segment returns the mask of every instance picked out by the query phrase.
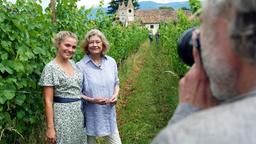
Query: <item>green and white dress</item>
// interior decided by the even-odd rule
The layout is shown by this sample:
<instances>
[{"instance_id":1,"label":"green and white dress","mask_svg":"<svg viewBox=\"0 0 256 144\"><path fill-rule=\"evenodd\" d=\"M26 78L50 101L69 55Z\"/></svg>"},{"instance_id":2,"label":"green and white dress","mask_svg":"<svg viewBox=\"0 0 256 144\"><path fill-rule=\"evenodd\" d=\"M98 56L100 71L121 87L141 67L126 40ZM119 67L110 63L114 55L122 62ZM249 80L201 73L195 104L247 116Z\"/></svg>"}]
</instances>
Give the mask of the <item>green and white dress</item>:
<instances>
[{"instance_id":1,"label":"green and white dress","mask_svg":"<svg viewBox=\"0 0 256 144\"><path fill-rule=\"evenodd\" d=\"M81 101L66 103L54 103L54 124L57 135L57 144L86 144L87 142L85 133L84 122L83 114L81 108ZM41 77L39 83L40 86L54 86L54 96L65 98L80 98L81 94L81 86L83 78L82 74L76 66L74 62L70 60L69 62L71 63L74 69L74 73L73 76L70 76L53 60L47 64L42 72Z\"/></svg>"}]
</instances>

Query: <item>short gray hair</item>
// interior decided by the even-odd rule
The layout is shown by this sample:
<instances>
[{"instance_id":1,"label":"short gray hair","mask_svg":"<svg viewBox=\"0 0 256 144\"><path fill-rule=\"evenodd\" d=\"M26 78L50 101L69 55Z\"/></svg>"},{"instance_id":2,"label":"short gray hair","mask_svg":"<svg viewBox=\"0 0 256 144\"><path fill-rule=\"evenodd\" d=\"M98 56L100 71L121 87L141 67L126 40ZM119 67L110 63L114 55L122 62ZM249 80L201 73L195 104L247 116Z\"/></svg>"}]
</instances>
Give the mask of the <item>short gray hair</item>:
<instances>
[{"instance_id":1,"label":"short gray hair","mask_svg":"<svg viewBox=\"0 0 256 144\"><path fill-rule=\"evenodd\" d=\"M203 4L204 11L205 9L206 11L206 16L215 17L221 17L230 21L229 30L230 39L231 39L233 46L238 55L239 55L246 59L251 63L256 65L256 0L205 0ZM209 8L211 12L207 12Z\"/></svg>"},{"instance_id":2,"label":"short gray hair","mask_svg":"<svg viewBox=\"0 0 256 144\"><path fill-rule=\"evenodd\" d=\"M62 42L68 37L70 37L76 39L77 42L78 40L78 39L76 35L76 34L73 33L69 31L62 31L58 32L53 38L52 41L55 47L58 48L61 42Z\"/></svg>"},{"instance_id":3,"label":"short gray hair","mask_svg":"<svg viewBox=\"0 0 256 144\"><path fill-rule=\"evenodd\" d=\"M231 10L230 12L231 4L234 0L204 0L202 5L204 10L204 13L208 16L206 17L211 17L211 18L215 17L219 17L226 18L226 19L230 18ZM208 11L209 10L211 11Z\"/></svg>"},{"instance_id":4,"label":"short gray hair","mask_svg":"<svg viewBox=\"0 0 256 144\"><path fill-rule=\"evenodd\" d=\"M87 33L85 36L83 41L82 42L81 47L87 55L88 53L89 55L88 47L90 38L93 36L98 36L101 40L103 44L103 49L102 53L105 54L106 54L109 49L109 43L105 36L100 30L96 29L93 29L88 32Z\"/></svg>"},{"instance_id":5,"label":"short gray hair","mask_svg":"<svg viewBox=\"0 0 256 144\"><path fill-rule=\"evenodd\" d=\"M254 0L236 0L233 2L235 13L235 17L232 22L230 30L230 34L233 45L238 54L249 61L250 63L255 65L256 63L256 1Z\"/></svg>"}]
</instances>

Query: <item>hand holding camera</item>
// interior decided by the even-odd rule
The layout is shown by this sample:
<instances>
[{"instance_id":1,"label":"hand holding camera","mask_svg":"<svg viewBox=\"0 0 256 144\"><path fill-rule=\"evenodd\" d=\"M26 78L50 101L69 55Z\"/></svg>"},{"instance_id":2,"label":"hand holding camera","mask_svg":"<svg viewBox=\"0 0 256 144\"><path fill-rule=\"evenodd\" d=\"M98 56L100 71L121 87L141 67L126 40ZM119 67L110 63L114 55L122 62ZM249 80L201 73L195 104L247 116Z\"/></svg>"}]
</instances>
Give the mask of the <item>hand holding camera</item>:
<instances>
[{"instance_id":1,"label":"hand holding camera","mask_svg":"<svg viewBox=\"0 0 256 144\"><path fill-rule=\"evenodd\" d=\"M210 85L209 80L201 62L200 50L199 31L194 28L185 32L180 40L178 49L179 55L184 62L188 65L192 65L192 66L185 76L180 80L179 85L179 99L180 103L188 103L199 108L203 109L211 107L217 104L217 100L212 96L210 89Z\"/></svg>"},{"instance_id":2,"label":"hand holding camera","mask_svg":"<svg viewBox=\"0 0 256 144\"><path fill-rule=\"evenodd\" d=\"M201 47L199 35L199 29L197 29L194 27L185 31L182 35L178 42L178 54L182 61L186 64L190 66L192 66L194 62L193 55L193 47L195 47L199 52L200 54L201 50ZM193 32L196 32L194 39L192 39Z\"/></svg>"}]
</instances>

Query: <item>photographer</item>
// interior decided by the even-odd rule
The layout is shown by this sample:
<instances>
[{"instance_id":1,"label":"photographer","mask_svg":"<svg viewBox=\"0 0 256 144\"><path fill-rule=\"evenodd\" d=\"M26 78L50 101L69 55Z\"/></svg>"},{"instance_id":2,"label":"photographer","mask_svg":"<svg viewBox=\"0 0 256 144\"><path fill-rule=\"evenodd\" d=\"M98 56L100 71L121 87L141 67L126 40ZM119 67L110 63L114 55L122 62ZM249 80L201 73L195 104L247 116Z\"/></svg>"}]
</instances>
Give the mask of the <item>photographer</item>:
<instances>
[{"instance_id":1,"label":"photographer","mask_svg":"<svg viewBox=\"0 0 256 144\"><path fill-rule=\"evenodd\" d=\"M203 6L202 20L200 30L201 50L200 54L195 48L193 49L194 63L188 73L180 80L179 87L179 105L175 113L168 126L153 140L153 144L209 144L256 144L256 127L255 123L256 115L256 47L256 0L205 0ZM193 32L193 40L197 37L198 32Z\"/></svg>"}]
</instances>

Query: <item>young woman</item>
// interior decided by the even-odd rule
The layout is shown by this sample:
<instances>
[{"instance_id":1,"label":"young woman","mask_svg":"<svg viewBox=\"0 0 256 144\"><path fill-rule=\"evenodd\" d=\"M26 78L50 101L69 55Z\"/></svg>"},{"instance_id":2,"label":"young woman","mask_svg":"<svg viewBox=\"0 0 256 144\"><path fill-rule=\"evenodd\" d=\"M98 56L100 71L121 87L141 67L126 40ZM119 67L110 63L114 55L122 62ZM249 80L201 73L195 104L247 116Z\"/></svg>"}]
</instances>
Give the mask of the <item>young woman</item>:
<instances>
[{"instance_id":1,"label":"young woman","mask_svg":"<svg viewBox=\"0 0 256 144\"><path fill-rule=\"evenodd\" d=\"M85 107L86 127L88 142L88 144L96 144L96 136L104 137L108 144L121 144L121 142L117 126L116 120L116 116L115 105L117 101L117 97L119 92L119 81L118 76L117 65L114 59L106 55L105 55L109 47L108 42L103 33L96 29L92 29L87 33L83 42L82 47L85 53L85 57L80 61L77 64L80 69L84 74L83 89L83 97L86 101Z\"/></svg>"},{"instance_id":2,"label":"young woman","mask_svg":"<svg viewBox=\"0 0 256 144\"><path fill-rule=\"evenodd\" d=\"M54 37L53 42L57 50L56 57L46 65L42 73L40 78L39 85L43 86L44 97L45 105L45 110L47 125L46 136L46 140L51 143L64 144L82 144L86 143L86 135L84 135L84 124L83 115L81 109L81 86L83 77L81 72L77 68L74 62L70 60L76 51L77 39L76 35L70 32L65 31L61 31Z\"/></svg>"}]
</instances>

